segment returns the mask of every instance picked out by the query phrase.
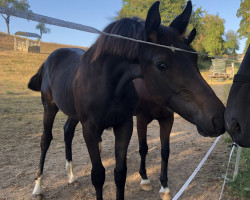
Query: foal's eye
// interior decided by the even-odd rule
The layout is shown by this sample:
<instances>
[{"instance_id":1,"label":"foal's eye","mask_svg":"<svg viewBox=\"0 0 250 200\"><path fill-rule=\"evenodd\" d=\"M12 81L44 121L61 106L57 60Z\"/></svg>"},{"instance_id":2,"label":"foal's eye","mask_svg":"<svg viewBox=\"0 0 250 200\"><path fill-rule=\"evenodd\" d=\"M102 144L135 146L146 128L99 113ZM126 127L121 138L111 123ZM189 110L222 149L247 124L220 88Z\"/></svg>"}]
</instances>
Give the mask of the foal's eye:
<instances>
[{"instance_id":1,"label":"foal's eye","mask_svg":"<svg viewBox=\"0 0 250 200\"><path fill-rule=\"evenodd\" d=\"M159 63L158 65L157 63L157 68L161 71L166 71L168 68L168 66L163 63Z\"/></svg>"}]
</instances>

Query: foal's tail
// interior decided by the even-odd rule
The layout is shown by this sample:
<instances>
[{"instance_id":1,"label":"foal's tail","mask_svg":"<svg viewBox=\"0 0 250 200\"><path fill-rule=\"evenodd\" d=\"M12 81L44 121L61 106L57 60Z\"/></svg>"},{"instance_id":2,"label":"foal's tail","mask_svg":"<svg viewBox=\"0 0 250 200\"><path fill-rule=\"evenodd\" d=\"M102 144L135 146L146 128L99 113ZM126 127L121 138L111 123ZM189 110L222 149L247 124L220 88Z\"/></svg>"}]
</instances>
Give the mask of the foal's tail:
<instances>
[{"instance_id":1,"label":"foal's tail","mask_svg":"<svg viewBox=\"0 0 250 200\"><path fill-rule=\"evenodd\" d=\"M45 63L43 63L41 67L39 69L37 73L32 77L31 78L28 84L28 88L35 91L41 91L41 85L44 71L44 67Z\"/></svg>"}]
</instances>

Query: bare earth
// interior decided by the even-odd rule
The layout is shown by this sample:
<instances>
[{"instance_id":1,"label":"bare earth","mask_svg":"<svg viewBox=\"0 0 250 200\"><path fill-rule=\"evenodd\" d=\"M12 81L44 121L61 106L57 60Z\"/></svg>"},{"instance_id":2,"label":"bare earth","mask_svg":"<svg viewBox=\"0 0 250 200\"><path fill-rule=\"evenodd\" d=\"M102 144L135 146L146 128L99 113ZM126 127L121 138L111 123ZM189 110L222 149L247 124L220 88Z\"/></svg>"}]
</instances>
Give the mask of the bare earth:
<instances>
[{"instance_id":1,"label":"bare earth","mask_svg":"<svg viewBox=\"0 0 250 200\"><path fill-rule=\"evenodd\" d=\"M34 114L34 118L30 117L30 122L20 123L20 127L14 129L11 125L16 123L10 117L0 122L2 132L0 136L0 199L31 199L31 195L34 185L34 175L38 166L40 151L40 138L42 131L42 107L38 96L29 98L24 101L37 101L39 116L30 108L30 113L25 114ZM78 124L73 142L73 162L75 175L79 178L75 184L69 185L67 182L67 178L64 167L65 161L63 135L63 125L67 118L60 112L56 119L53 134L54 138L47 155L45 166L43 184L43 199L83 199L90 200L95 199L95 192L90 179L91 165L85 143L82 137L81 128ZM206 138L199 135L196 130L196 127L183 119L179 116L175 114L175 120L171 135L171 152L169 162L169 187L171 191L172 197L176 194L200 162L216 138ZM160 199L159 194L160 184L159 180L160 166L160 151L159 128L157 122L153 121L148 128L148 135L149 153L147 159L147 168L148 174L153 186L153 190L149 192L143 191L139 187L140 177L138 172L140 159L138 148L138 142L135 127L128 151L128 171L125 195L125 199L130 200L151 200ZM223 136L198 174L188 187L180 199L191 200L213 200L219 198L223 180L221 175L225 173L226 164L230 148L228 144L225 144ZM106 179L104 187L104 199L108 200L115 199L115 187L113 173L115 164L114 155L114 137L111 129L103 134L103 147L101 155L106 171ZM213 88L221 99L225 100L224 85L214 85ZM223 199L231 199L227 193ZM21 107L23 102L17 102Z\"/></svg>"}]
</instances>

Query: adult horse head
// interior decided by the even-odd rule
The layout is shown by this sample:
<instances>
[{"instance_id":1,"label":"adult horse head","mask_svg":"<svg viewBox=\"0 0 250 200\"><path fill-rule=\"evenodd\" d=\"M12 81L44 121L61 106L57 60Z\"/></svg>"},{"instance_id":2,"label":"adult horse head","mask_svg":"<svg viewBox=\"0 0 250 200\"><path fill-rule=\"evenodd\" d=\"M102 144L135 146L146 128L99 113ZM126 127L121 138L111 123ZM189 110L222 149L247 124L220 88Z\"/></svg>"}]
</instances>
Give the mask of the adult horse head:
<instances>
[{"instance_id":1,"label":"adult horse head","mask_svg":"<svg viewBox=\"0 0 250 200\"><path fill-rule=\"evenodd\" d=\"M228 132L234 141L238 144L243 147L250 147L250 120L249 122L250 116L250 46L249 46L239 70L238 71L234 78L234 82L231 88L229 95L225 112L225 120L226 128Z\"/></svg>"},{"instance_id":2,"label":"adult horse head","mask_svg":"<svg viewBox=\"0 0 250 200\"><path fill-rule=\"evenodd\" d=\"M146 86L150 93L154 101L161 105L167 106L190 122L196 125L198 130L201 135L215 137L221 135L225 130L223 122L224 118L224 110L225 108L221 101L217 98L214 92L202 77L197 66L197 55L181 51L178 51L151 45L143 44L140 51L139 62L141 66L144 79ZM161 19L159 11L159 2L156 2L149 10L145 24L145 32L146 40L154 43L177 47L188 51L195 52L190 46L190 44L194 38L196 33L194 29L187 38L183 37L189 22L192 10L192 6L191 1L189 1L183 13L176 18L168 27L161 25Z\"/></svg>"}]
</instances>

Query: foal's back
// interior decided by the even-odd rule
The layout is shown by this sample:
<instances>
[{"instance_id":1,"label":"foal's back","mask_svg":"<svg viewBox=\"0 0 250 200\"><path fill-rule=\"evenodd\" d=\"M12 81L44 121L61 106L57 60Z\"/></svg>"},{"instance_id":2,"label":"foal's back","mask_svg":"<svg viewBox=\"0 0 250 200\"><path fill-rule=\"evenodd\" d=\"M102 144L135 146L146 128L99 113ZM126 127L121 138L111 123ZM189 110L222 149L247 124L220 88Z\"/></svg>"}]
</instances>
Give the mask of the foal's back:
<instances>
[{"instance_id":1,"label":"foal's back","mask_svg":"<svg viewBox=\"0 0 250 200\"><path fill-rule=\"evenodd\" d=\"M72 83L73 81L81 60L81 56L86 52L84 50L75 48L63 48L56 50L50 55L45 62L43 68L44 73L41 86L41 91L44 98L51 96L57 107L70 117L76 118L76 110L74 104L73 92L72 87Z\"/></svg>"}]
</instances>

